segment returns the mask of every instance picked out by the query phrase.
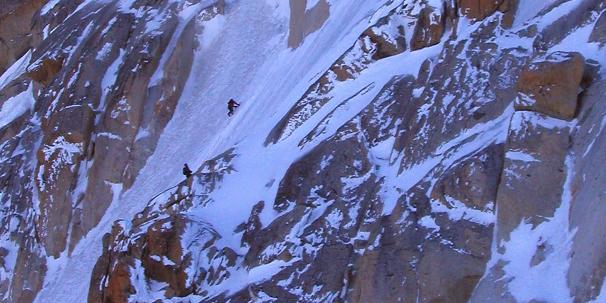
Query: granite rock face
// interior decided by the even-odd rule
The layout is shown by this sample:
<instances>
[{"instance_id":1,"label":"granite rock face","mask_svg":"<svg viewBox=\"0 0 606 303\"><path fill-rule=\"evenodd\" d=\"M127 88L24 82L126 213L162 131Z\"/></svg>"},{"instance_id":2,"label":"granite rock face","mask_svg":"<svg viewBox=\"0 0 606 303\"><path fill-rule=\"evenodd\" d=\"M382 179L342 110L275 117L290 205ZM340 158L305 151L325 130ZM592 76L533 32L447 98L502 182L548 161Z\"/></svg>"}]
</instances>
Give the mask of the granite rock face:
<instances>
[{"instance_id":1,"label":"granite rock face","mask_svg":"<svg viewBox=\"0 0 606 303\"><path fill-rule=\"evenodd\" d=\"M554 117L567 120L571 120L575 116L578 105L578 96L580 85L584 75L585 61L582 55L578 53L556 53L549 54L546 58L537 59L527 66L520 76L518 83L519 97L515 105L517 110L528 110L545 114Z\"/></svg>"},{"instance_id":2,"label":"granite rock face","mask_svg":"<svg viewBox=\"0 0 606 303\"><path fill-rule=\"evenodd\" d=\"M481 20L493 14L498 11L505 12L512 8L512 6L516 5L518 1L516 0L485 0L487 1L479 0L456 0L457 4L461 12L465 15L472 19L477 20Z\"/></svg>"},{"instance_id":3,"label":"granite rock face","mask_svg":"<svg viewBox=\"0 0 606 303\"><path fill-rule=\"evenodd\" d=\"M307 1L139 0L117 1L57 0L53 1L7 1L0 11L0 302L388 302L601 302L606 300L605 203L600 189L606 182L603 168L605 99L604 65L605 59L604 1L458 0ZM225 102L233 97L241 103L234 116L224 118ZM195 174L184 180L178 171L183 162L189 162Z\"/></svg>"},{"instance_id":4,"label":"granite rock face","mask_svg":"<svg viewBox=\"0 0 606 303\"><path fill-rule=\"evenodd\" d=\"M0 27L12 35L20 35L28 38L7 37L5 41L19 41L14 45L8 45L9 51L2 55L0 70L5 71L4 63L14 65L0 92L0 100L5 103L15 100L32 105L15 120L2 129L2 201L7 215L3 218L5 225L19 218L20 223L7 233L15 244L8 255L15 261L15 268L6 268L13 278L5 276L4 300L8 302L32 302L48 269L45 255L57 258L63 253L69 254L83 236L95 227L119 191L128 188L153 150L163 128L170 119L187 79L199 29L194 22L182 23L177 14L184 6L175 2L165 4L137 2L131 7L122 7L118 4L101 5L68 1L49 3L27 1L8 9ZM160 13L165 17L152 32L146 25L146 18L137 19L129 10L139 10L153 14ZM218 12L213 5L206 9L213 14Z\"/></svg>"},{"instance_id":5,"label":"granite rock face","mask_svg":"<svg viewBox=\"0 0 606 303\"><path fill-rule=\"evenodd\" d=\"M0 23L2 26L0 29L0 73L4 72L15 62L29 50L37 46L42 41L42 28L37 20L38 12L46 1L40 0L29 0L25 1L15 0L8 0L3 2L0 12Z\"/></svg>"}]
</instances>

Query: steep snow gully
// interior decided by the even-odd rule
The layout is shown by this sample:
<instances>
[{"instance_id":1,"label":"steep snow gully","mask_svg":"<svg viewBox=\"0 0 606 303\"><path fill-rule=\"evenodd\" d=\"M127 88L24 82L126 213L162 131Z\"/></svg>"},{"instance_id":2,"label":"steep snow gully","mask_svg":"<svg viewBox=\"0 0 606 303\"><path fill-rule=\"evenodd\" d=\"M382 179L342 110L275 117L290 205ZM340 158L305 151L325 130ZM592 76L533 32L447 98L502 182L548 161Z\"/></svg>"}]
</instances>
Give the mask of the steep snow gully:
<instances>
[{"instance_id":1,"label":"steep snow gully","mask_svg":"<svg viewBox=\"0 0 606 303\"><path fill-rule=\"evenodd\" d=\"M230 205L215 205L202 211L202 217L227 235L250 214L250 210L257 200L252 201L245 199L251 190L268 191L261 196L270 197L277 189L267 190L264 185L273 178L280 178L294 158L303 152L291 147L275 152L263 148L263 141L267 133L315 80L324 71L348 48L369 25L375 15L389 1L374 1L356 0L331 3L330 17L321 29L307 37L304 44L294 50L287 48L285 42L288 36L288 2L275 0L255 1L235 1L226 1L225 16L206 25L199 37L202 47L196 50L195 62L186 87L172 119L165 129L154 153L148 160L131 190L120 192L120 188L116 189L114 200L100 223L77 246L70 256L64 255L58 259L49 258L50 269L36 302L84 302L88 293L89 279L93 266L101 251L102 238L115 220L131 218L142 209L156 192L182 181L180 170L183 161L189 163L191 167L199 167L202 163L234 145L248 152L234 165L240 173L236 180L227 180L218 195L223 195L221 201L235 201ZM242 105L231 120L226 115L226 102L230 97L238 100ZM367 79L368 83L375 81L375 94L393 74L386 73L379 79ZM409 61L399 62L397 67L406 67ZM419 65L419 58L415 58L413 64ZM369 95L366 99L372 99L374 95Z\"/></svg>"}]
</instances>

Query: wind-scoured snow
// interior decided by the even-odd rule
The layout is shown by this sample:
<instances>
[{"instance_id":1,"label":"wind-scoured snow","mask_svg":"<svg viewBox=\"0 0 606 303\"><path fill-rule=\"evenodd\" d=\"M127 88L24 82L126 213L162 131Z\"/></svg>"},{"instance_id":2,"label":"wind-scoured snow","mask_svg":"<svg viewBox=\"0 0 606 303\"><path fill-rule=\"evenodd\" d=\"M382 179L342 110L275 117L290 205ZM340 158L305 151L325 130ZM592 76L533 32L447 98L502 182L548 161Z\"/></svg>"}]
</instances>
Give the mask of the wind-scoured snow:
<instances>
[{"instance_id":1,"label":"wind-scoured snow","mask_svg":"<svg viewBox=\"0 0 606 303\"><path fill-rule=\"evenodd\" d=\"M600 14L594 13L584 26L578 28L559 43L552 48L552 51L566 51L579 52L587 59L593 60L600 64L600 73L606 73L606 50L597 43L589 43L590 37Z\"/></svg>"},{"instance_id":2,"label":"wind-scoured snow","mask_svg":"<svg viewBox=\"0 0 606 303\"><path fill-rule=\"evenodd\" d=\"M557 0L543 0L539 1L533 0L523 0L518 2L517 6L516 17L514 21L513 27L518 27L522 25L535 17L543 10L547 8L557 2Z\"/></svg>"},{"instance_id":3,"label":"wind-scoured snow","mask_svg":"<svg viewBox=\"0 0 606 303\"><path fill-rule=\"evenodd\" d=\"M8 68L0 77L0 90L4 89L7 85L21 75L26 72L28 64L31 59L31 51L28 51L19 59Z\"/></svg>"},{"instance_id":4,"label":"wind-scoured snow","mask_svg":"<svg viewBox=\"0 0 606 303\"><path fill-rule=\"evenodd\" d=\"M10 123L34 107L35 101L33 94L33 89L31 83L28 89L19 94L15 96L10 98L3 103L0 109L0 128L2 128Z\"/></svg>"},{"instance_id":5,"label":"wind-scoured snow","mask_svg":"<svg viewBox=\"0 0 606 303\"><path fill-rule=\"evenodd\" d=\"M44 288L37 297L37 301L85 302L89 284L88 278L101 251L101 239L116 219L130 220L156 193L181 181L180 167L185 161L192 167L199 167L203 162L235 145L237 149L246 149L246 154L236 158L233 164L238 173L226 176L219 189L213 193L212 200L219 201L200 210L199 216L214 227L223 237L220 243L240 251L239 236L230 237L235 227L249 215L252 205L260 200L273 198L277 189L277 183L271 188L265 188L269 180L282 178L291 161L303 153L291 139L282 146L263 147L263 140L270 130L307 89L344 51L348 49L369 25L369 19L386 1L372 2L357 0L331 4L331 16L321 29L308 36L302 45L293 51L287 47L288 18L276 18L275 3L263 1L226 2L225 23L212 25L212 20L206 23L215 39L204 38L204 29L199 39L204 42L196 52L192 73L172 119L162 134L155 152L149 159L131 189L116 198L97 227L87 234L76 247L71 256L51 261L57 269L45 279ZM226 101L233 97L243 105L230 120L226 114ZM244 281L256 280L257 272L268 274L276 269L260 269L239 273ZM270 210L261 216L267 224L276 216ZM370 93L361 104L368 102L374 97ZM373 95L383 86L378 82ZM259 166L263 163L272 163L272 166ZM318 116L312 123L324 117ZM218 288L218 294L226 289ZM115 71L108 70L108 76Z\"/></svg>"}]
</instances>

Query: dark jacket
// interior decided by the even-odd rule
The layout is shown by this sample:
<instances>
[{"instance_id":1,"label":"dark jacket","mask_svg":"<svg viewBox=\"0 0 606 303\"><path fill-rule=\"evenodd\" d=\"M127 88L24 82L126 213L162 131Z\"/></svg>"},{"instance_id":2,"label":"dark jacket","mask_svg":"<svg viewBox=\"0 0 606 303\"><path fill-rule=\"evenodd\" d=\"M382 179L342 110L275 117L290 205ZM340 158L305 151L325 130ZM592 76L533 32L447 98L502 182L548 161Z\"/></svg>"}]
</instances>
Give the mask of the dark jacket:
<instances>
[{"instance_id":1,"label":"dark jacket","mask_svg":"<svg viewBox=\"0 0 606 303\"><path fill-rule=\"evenodd\" d=\"M183 168L183 175L185 175L188 179L192 174L193 173L190 169L186 163Z\"/></svg>"},{"instance_id":2,"label":"dark jacket","mask_svg":"<svg viewBox=\"0 0 606 303\"><path fill-rule=\"evenodd\" d=\"M235 101L236 100L230 99L228 102L228 109L230 109L230 110L234 108L239 106L240 104Z\"/></svg>"}]
</instances>

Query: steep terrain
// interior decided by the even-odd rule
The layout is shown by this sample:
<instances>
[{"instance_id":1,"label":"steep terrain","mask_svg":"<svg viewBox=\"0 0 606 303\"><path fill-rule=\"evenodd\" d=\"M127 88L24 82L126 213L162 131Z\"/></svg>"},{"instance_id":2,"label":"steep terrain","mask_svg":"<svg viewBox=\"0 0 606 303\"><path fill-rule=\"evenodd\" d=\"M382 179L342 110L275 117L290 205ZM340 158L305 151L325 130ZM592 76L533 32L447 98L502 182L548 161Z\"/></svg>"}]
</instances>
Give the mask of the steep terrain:
<instances>
[{"instance_id":1,"label":"steep terrain","mask_svg":"<svg viewBox=\"0 0 606 303\"><path fill-rule=\"evenodd\" d=\"M0 295L2 302L564 302L606 302L606 201L601 189L606 182L603 166L606 143L606 79L606 2L599 0L346 0L120 0L6 1L0 7ZM226 116L226 101L233 97L242 104L231 119ZM179 170L185 161L195 170L194 176L185 181Z\"/></svg>"}]
</instances>

